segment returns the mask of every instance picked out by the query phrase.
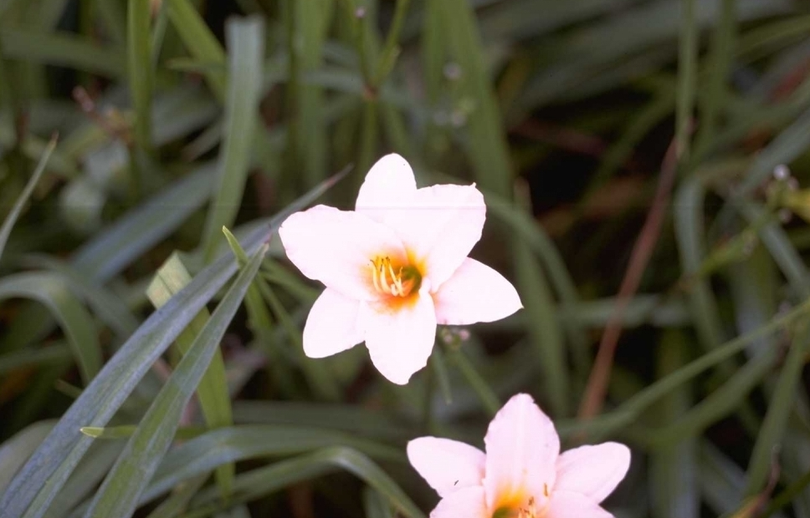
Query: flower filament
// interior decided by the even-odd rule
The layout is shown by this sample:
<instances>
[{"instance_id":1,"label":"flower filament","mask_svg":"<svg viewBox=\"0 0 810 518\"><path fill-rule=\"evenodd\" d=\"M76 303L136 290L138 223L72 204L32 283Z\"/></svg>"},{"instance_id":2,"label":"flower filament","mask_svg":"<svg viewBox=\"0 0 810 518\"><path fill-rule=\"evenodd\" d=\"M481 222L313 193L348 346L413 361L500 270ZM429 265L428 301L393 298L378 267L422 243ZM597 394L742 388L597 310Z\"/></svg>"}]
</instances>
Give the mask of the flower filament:
<instances>
[{"instance_id":1,"label":"flower filament","mask_svg":"<svg viewBox=\"0 0 810 518\"><path fill-rule=\"evenodd\" d=\"M414 289L418 289L421 279L421 275L414 266L394 267L388 256L372 258L370 266L372 270L372 281L375 289L380 293L393 296L404 297L408 296Z\"/></svg>"}]
</instances>

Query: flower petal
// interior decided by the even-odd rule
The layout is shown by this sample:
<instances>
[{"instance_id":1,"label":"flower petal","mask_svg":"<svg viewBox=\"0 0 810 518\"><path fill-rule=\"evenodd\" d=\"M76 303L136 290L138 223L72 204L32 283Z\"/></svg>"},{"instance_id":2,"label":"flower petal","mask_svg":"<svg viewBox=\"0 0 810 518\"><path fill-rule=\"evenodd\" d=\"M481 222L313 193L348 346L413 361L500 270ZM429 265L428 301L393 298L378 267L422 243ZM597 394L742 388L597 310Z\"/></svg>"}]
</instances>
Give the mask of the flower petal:
<instances>
[{"instance_id":1,"label":"flower petal","mask_svg":"<svg viewBox=\"0 0 810 518\"><path fill-rule=\"evenodd\" d=\"M452 493L441 500L437 506L430 514L430 518L488 518L484 494L484 489L479 486L462 489Z\"/></svg>"},{"instance_id":2,"label":"flower petal","mask_svg":"<svg viewBox=\"0 0 810 518\"><path fill-rule=\"evenodd\" d=\"M474 447L464 443L447 439L431 437L420 437L409 442L407 446L407 454L409 461L414 468L441 497L470 486L480 486L483 476L485 460L485 456L483 452Z\"/></svg>"},{"instance_id":3,"label":"flower petal","mask_svg":"<svg viewBox=\"0 0 810 518\"><path fill-rule=\"evenodd\" d=\"M393 307L384 302L370 303L364 320L366 327L365 340L372 362L379 372L394 384L406 384L412 375L426 365L434 344L436 328L436 317L432 299L423 286L422 290L410 300L402 302Z\"/></svg>"},{"instance_id":4,"label":"flower petal","mask_svg":"<svg viewBox=\"0 0 810 518\"><path fill-rule=\"evenodd\" d=\"M630 450L624 445L612 442L596 445L579 447L562 453L557 461L557 478L555 489L577 493L585 496L597 503L603 501L615 488L627 473L630 463Z\"/></svg>"},{"instance_id":5,"label":"flower petal","mask_svg":"<svg viewBox=\"0 0 810 518\"><path fill-rule=\"evenodd\" d=\"M404 263L406 255L401 241L391 229L361 214L320 205L303 212L295 213L285 220L278 232L288 258L306 277L318 281L348 297L360 300L374 300L379 297L372 283L371 260L378 256L385 255Z\"/></svg>"},{"instance_id":6,"label":"flower petal","mask_svg":"<svg viewBox=\"0 0 810 518\"><path fill-rule=\"evenodd\" d=\"M381 221L385 218L386 211L394 207L401 207L403 198L407 198L416 191L416 184L413 172L407 161L398 154L390 154L381 158L371 167L359 191L356 203L356 211L361 212L375 220Z\"/></svg>"},{"instance_id":7,"label":"flower petal","mask_svg":"<svg viewBox=\"0 0 810 518\"><path fill-rule=\"evenodd\" d=\"M418 189L410 198L403 201L404 207L387 213L383 222L393 227L400 236L409 252L415 260L423 265L422 273L431 279L432 286L436 289L452 275L480 239L486 215L486 208L483 196L474 186L461 186L447 184Z\"/></svg>"},{"instance_id":8,"label":"flower petal","mask_svg":"<svg viewBox=\"0 0 810 518\"><path fill-rule=\"evenodd\" d=\"M323 358L351 348L364 340L364 334L360 319L360 302L349 298L328 287L318 298L311 309L306 322L303 333L303 348L307 356L311 358Z\"/></svg>"},{"instance_id":9,"label":"flower petal","mask_svg":"<svg viewBox=\"0 0 810 518\"><path fill-rule=\"evenodd\" d=\"M478 322L490 322L507 317L523 307L514 286L495 270L473 259L465 258L461 265L433 296L438 323L445 325L466 325Z\"/></svg>"},{"instance_id":10,"label":"flower petal","mask_svg":"<svg viewBox=\"0 0 810 518\"><path fill-rule=\"evenodd\" d=\"M485 477L483 483L486 490L487 505L491 510L503 507L512 507L532 498L540 501L554 486L557 459L560 447L559 438L552 422L527 394L519 394L512 397L496 415L490 423L485 439L486 453Z\"/></svg>"},{"instance_id":11,"label":"flower petal","mask_svg":"<svg viewBox=\"0 0 810 518\"><path fill-rule=\"evenodd\" d=\"M552 495L545 516L548 518L568 518L572 517L583 518L613 518L613 515L601 507L595 502L577 493L555 490Z\"/></svg>"}]
</instances>

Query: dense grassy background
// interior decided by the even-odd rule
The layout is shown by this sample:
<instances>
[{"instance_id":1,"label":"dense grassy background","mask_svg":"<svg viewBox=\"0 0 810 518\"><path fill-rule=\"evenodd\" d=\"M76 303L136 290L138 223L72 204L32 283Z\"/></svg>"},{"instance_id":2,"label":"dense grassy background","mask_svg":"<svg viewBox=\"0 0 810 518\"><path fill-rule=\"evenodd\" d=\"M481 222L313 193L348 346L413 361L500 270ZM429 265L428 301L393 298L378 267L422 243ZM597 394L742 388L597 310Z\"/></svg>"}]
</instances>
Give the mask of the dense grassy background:
<instances>
[{"instance_id":1,"label":"dense grassy background","mask_svg":"<svg viewBox=\"0 0 810 518\"><path fill-rule=\"evenodd\" d=\"M615 438L634 448L632 472L606 506L620 517L810 516L810 411L804 367L810 347L810 273L805 262L810 237L810 6L801 0L209 0L0 0L0 286L0 517L224 516L421 517L437 498L407 465L405 441L429 433L480 444L490 415L515 391L529 391L555 420L567 446ZM526 309L502 322L440 333L431 363L404 388L389 384L371 368L363 347L321 361L302 356L300 328L318 290L285 261L277 238L264 257L262 245L286 215L318 200L348 209L371 162L393 150L411 160L421 184L475 181L488 198L488 223L474 256L499 269L517 284Z\"/></svg>"}]
</instances>

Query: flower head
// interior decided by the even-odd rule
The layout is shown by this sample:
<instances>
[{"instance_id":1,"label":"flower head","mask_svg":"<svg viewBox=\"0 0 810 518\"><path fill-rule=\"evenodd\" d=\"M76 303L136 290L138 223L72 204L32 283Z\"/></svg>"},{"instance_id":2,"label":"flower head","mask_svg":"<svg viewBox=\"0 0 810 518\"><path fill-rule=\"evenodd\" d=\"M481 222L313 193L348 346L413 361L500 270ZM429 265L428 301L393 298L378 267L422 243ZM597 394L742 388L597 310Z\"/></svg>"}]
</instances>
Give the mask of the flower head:
<instances>
[{"instance_id":1,"label":"flower head","mask_svg":"<svg viewBox=\"0 0 810 518\"><path fill-rule=\"evenodd\" d=\"M303 345L307 356L318 358L332 355L365 341L373 363L384 376L394 383L405 384L415 372L425 366L433 346L437 324L464 325L501 319L522 307L514 287L496 271L467 256L481 235L486 211L483 196L474 186L440 185L417 189L413 173L407 162L400 155L392 154L380 159L368 173L358 195L355 211L343 211L322 205L291 215L278 230L287 256L308 278L322 282L327 287L313 305L304 328Z\"/></svg>"},{"instance_id":2,"label":"flower head","mask_svg":"<svg viewBox=\"0 0 810 518\"><path fill-rule=\"evenodd\" d=\"M442 499L431 514L431 518L608 518L612 516L599 505L613 490L624 477L629 467L630 451L625 445L611 442L572 449L560 454L560 441L553 424L528 395L519 394L512 397L490 423L485 439L486 453L461 442L431 437L420 437L409 442L407 452L410 463Z\"/></svg>"}]
</instances>

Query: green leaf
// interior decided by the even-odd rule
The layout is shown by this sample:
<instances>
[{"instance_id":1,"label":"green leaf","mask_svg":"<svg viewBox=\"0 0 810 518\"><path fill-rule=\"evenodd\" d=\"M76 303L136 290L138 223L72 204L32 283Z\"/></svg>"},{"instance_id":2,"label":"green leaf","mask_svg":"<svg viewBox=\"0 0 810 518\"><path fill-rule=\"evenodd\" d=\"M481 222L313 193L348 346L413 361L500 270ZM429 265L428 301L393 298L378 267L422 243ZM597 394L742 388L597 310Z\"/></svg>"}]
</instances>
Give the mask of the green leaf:
<instances>
[{"instance_id":1,"label":"green leaf","mask_svg":"<svg viewBox=\"0 0 810 518\"><path fill-rule=\"evenodd\" d=\"M265 468L258 469L239 476L235 485L236 493L232 501L224 505L229 507L234 502L246 502L295 483L334 472L337 469L342 469L355 475L387 499L403 515L410 518L424 518L424 515L401 488L378 466L364 455L352 449L339 447L323 449L308 455L277 463ZM222 508L222 504L217 505L214 495L207 491L196 501L197 507L185 516L189 518L207 516Z\"/></svg>"},{"instance_id":2,"label":"green leaf","mask_svg":"<svg viewBox=\"0 0 810 518\"><path fill-rule=\"evenodd\" d=\"M26 462L30 456L54 426L55 421L39 421L30 425L2 443L0 447L0 494L4 493L15 473Z\"/></svg>"},{"instance_id":3,"label":"green leaf","mask_svg":"<svg viewBox=\"0 0 810 518\"><path fill-rule=\"evenodd\" d=\"M255 276L267 249L265 244L254 255L238 276L165 385L161 390L101 486L85 516L90 517L130 516L136 510L138 499L170 445L185 407L203 376L237 310L240 306L248 287Z\"/></svg>"},{"instance_id":4,"label":"green leaf","mask_svg":"<svg viewBox=\"0 0 810 518\"><path fill-rule=\"evenodd\" d=\"M45 306L57 320L65 333L69 345L74 356L84 383L89 384L99 371L102 365L102 353L92 318L80 301L74 297L60 276L52 273L38 273L33 272L10 275L0 279L0 300L15 297L27 298L38 302Z\"/></svg>"},{"instance_id":5,"label":"green leaf","mask_svg":"<svg viewBox=\"0 0 810 518\"><path fill-rule=\"evenodd\" d=\"M250 152L258 122L258 105L260 100L265 38L263 20L259 16L240 19L234 18L229 21L226 27L229 55L229 78L225 110L224 140L217 163L217 183L209 210L203 237L206 263L213 259L223 226L232 227L241 203L250 164Z\"/></svg>"},{"instance_id":6,"label":"green leaf","mask_svg":"<svg viewBox=\"0 0 810 518\"><path fill-rule=\"evenodd\" d=\"M395 415L377 410L370 410L355 405L307 402L263 401L242 400L234 402L234 421L241 424L255 423L301 427L315 427L342 431L369 437L390 440L401 440L409 438L417 431Z\"/></svg>"},{"instance_id":7,"label":"green leaf","mask_svg":"<svg viewBox=\"0 0 810 518\"><path fill-rule=\"evenodd\" d=\"M55 496L92 443L92 439L80 433L79 428L83 426L104 426L120 407L148 369L194 317L222 287L237 269L233 257L224 256L199 273L186 288L175 296L158 312L152 314L127 341L65 414L37 451L15 477L9 489L0 499L0 506L9 518L38 518L42 516ZM246 251L255 251L288 215L309 203L332 185L336 179L330 179L300 198L264 225L254 228L243 240Z\"/></svg>"},{"instance_id":8,"label":"green leaf","mask_svg":"<svg viewBox=\"0 0 810 518\"><path fill-rule=\"evenodd\" d=\"M690 147L692 122L694 105L697 69L698 39L698 30L695 12L697 0L681 0L679 47L678 66L678 80L676 100L676 132L675 136L676 158L682 163L688 159Z\"/></svg>"},{"instance_id":9,"label":"green leaf","mask_svg":"<svg viewBox=\"0 0 810 518\"><path fill-rule=\"evenodd\" d=\"M301 84L295 95L297 105L295 113L296 121L290 125L291 131L298 131L294 141L303 147L295 151L300 157L303 168L301 172L306 186L312 186L323 180L326 175L328 162L327 147L329 129L324 118L324 95L323 88L316 84ZM295 71L302 75L318 70L323 65L323 47L329 29L335 2L327 0L292 1L297 31L296 41L301 43L293 47L293 52L297 52Z\"/></svg>"},{"instance_id":10,"label":"green leaf","mask_svg":"<svg viewBox=\"0 0 810 518\"><path fill-rule=\"evenodd\" d=\"M189 0L167 0L168 14L170 21L177 31L190 54L200 61L224 65L226 60L224 51L217 39L207 27L205 22ZM206 80L218 99L223 100L226 96L226 76L223 69L217 70L210 70L205 73Z\"/></svg>"},{"instance_id":11,"label":"green leaf","mask_svg":"<svg viewBox=\"0 0 810 518\"><path fill-rule=\"evenodd\" d=\"M505 137L501 125L501 116L492 89L490 77L481 40L472 6L465 0L429 0L441 5L441 9L434 9L427 12L439 17L439 26L445 38L445 43L461 70L461 76L458 94L460 101L476 103L474 109L469 115L465 129L469 138L467 150L477 182L484 188L500 196L508 199L511 194L512 169Z\"/></svg>"},{"instance_id":12,"label":"green leaf","mask_svg":"<svg viewBox=\"0 0 810 518\"><path fill-rule=\"evenodd\" d=\"M620 405L613 411L600 417L585 423L559 423L558 428L561 435L566 436L579 431L586 430L594 436L599 437L611 434L637 419L640 413L658 401L672 390L745 349L752 343L785 328L806 317L810 308L810 299L791 311L773 319L763 326L751 332L723 344L670 374L658 380Z\"/></svg>"},{"instance_id":13,"label":"green leaf","mask_svg":"<svg viewBox=\"0 0 810 518\"><path fill-rule=\"evenodd\" d=\"M97 281L105 281L116 275L142 255L146 251L175 231L189 216L201 207L209 198L213 183L214 168L212 164L203 164L194 172L185 176L141 205L133 209L100 232L91 240L79 248L71 258L71 263Z\"/></svg>"},{"instance_id":14,"label":"green leaf","mask_svg":"<svg viewBox=\"0 0 810 518\"><path fill-rule=\"evenodd\" d=\"M128 338L137 328L139 324L138 319L119 296L93 280L69 264L49 256L37 254L23 256L22 261L25 265L50 271L62 278L66 285L70 287L72 292L83 299L99 319L117 333L122 340Z\"/></svg>"},{"instance_id":15,"label":"green leaf","mask_svg":"<svg viewBox=\"0 0 810 518\"><path fill-rule=\"evenodd\" d=\"M34 172L0 228L0 257L1 259L7 241L13 227L21 213L24 206L28 199L31 195L43 172L50 156L56 145L56 137L53 137L47 147Z\"/></svg>"},{"instance_id":16,"label":"green leaf","mask_svg":"<svg viewBox=\"0 0 810 518\"><path fill-rule=\"evenodd\" d=\"M207 426L213 428L233 425L231 406L225 369L225 365L221 351L218 347L214 352L210 363L197 388L198 398ZM191 278L176 252L161 266L147 289L147 295L154 306L159 309L191 282ZM190 350L193 344L203 331L209 320L209 311L204 307L175 341L180 357L184 357ZM216 476L224 496L229 493L235 471L234 465L219 467ZM243 267L247 264L246 260L239 263Z\"/></svg>"},{"instance_id":17,"label":"green leaf","mask_svg":"<svg viewBox=\"0 0 810 518\"><path fill-rule=\"evenodd\" d=\"M150 11L151 0L129 0L128 5L128 25L127 29L128 43L128 79L135 112L134 133L136 144L143 150L149 150L151 146L151 109L153 90L153 69L151 55Z\"/></svg>"},{"instance_id":18,"label":"green leaf","mask_svg":"<svg viewBox=\"0 0 810 518\"><path fill-rule=\"evenodd\" d=\"M700 508L700 499L697 489L696 440L688 435L678 435L665 442L660 440L657 447L650 452L651 504L651 515L655 518L698 518ZM685 362L687 352L685 335L673 330L665 334L658 350L658 376L662 377L678 370ZM692 398L690 387L682 385L664 397L653 411L655 419L667 423L677 423L690 407Z\"/></svg>"},{"instance_id":19,"label":"green leaf","mask_svg":"<svg viewBox=\"0 0 810 518\"><path fill-rule=\"evenodd\" d=\"M1 28L0 33L0 47L6 57L25 61L65 67L94 73L113 78L123 77L125 73L124 61L122 54L119 50L106 48L93 44L86 38L64 32L52 31L47 33L28 30Z\"/></svg>"},{"instance_id":20,"label":"green leaf","mask_svg":"<svg viewBox=\"0 0 810 518\"><path fill-rule=\"evenodd\" d=\"M789 418L794 409L794 405L807 353L810 348L810 327L803 323L799 323L789 351L769 403L765 419L757 437L749 463L747 473L746 495L752 496L761 492L767 482L774 456L774 450L783 437Z\"/></svg>"},{"instance_id":21,"label":"green leaf","mask_svg":"<svg viewBox=\"0 0 810 518\"><path fill-rule=\"evenodd\" d=\"M63 344L58 345L52 345L36 349L27 348L19 351L11 352L0 356L0 374L6 374L22 368L31 367L46 364L58 363L63 363L68 360L73 356L70 348Z\"/></svg>"},{"instance_id":22,"label":"green leaf","mask_svg":"<svg viewBox=\"0 0 810 518\"><path fill-rule=\"evenodd\" d=\"M406 463L402 449L383 445L366 439L357 438L349 434L329 430L279 425L247 425L210 431L171 450L155 474L149 488L142 497L142 504L173 488L182 481L209 471L225 463L275 456L282 456L309 452L316 449L334 446L345 446L353 448L379 459Z\"/></svg>"}]
</instances>

